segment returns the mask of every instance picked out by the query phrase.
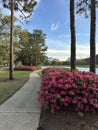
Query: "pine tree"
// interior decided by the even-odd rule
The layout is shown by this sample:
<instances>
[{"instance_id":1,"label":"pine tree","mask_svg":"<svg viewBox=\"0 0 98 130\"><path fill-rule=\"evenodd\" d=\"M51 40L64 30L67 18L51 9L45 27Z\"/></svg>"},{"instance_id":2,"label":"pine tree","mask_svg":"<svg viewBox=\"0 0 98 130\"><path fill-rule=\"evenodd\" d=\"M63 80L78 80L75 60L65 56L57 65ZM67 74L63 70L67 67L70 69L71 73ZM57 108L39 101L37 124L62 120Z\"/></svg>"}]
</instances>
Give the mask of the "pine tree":
<instances>
[{"instance_id":1,"label":"pine tree","mask_svg":"<svg viewBox=\"0 0 98 130\"><path fill-rule=\"evenodd\" d=\"M20 17L22 17L20 18L27 20L25 19L31 16L35 6L37 5L37 2L34 0L23 0L25 1L21 0L2 0L3 7L6 8L10 9L11 11L11 20L10 35L10 65L9 70L10 74L9 72L9 78L10 80L14 79L13 71L14 73L13 68L14 58L13 47L14 49L13 45L14 31L14 9L16 11L20 11L21 13ZM28 15L25 15L26 12Z\"/></svg>"},{"instance_id":2,"label":"pine tree","mask_svg":"<svg viewBox=\"0 0 98 130\"><path fill-rule=\"evenodd\" d=\"M74 0L70 0L70 24L71 38L71 71L75 70L76 68L76 38L75 25L75 19L74 6Z\"/></svg>"},{"instance_id":3,"label":"pine tree","mask_svg":"<svg viewBox=\"0 0 98 130\"><path fill-rule=\"evenodd\" d=\"M87 18L88 16L88 12L90 12L90 20L91 18L90 23L90 71L95 73L96 67L96 7L98 7L98 0L79 0L77 3L77 13L82 14L84 13Z\"/></svg>"},{"instance_id":4,"label":"pine tree","mask_svg":"<svg viewBox=\"0 0 98 130\"><path fill-rule=\"evenodd\" d=\"M96 71L96 5L94 4L96 4L95 0L91 0L91 17L90 30L90 71L95 73Z\"/></svg>"}]
</instances>

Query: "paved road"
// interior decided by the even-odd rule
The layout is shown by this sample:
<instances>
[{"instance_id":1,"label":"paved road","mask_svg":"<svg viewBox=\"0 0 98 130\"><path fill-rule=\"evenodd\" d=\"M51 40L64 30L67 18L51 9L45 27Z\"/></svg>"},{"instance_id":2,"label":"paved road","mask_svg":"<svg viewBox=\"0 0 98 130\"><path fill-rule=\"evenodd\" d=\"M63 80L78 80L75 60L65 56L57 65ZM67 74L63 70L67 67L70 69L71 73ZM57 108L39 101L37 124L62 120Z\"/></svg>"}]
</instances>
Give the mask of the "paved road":
<instances>
[{"instance_id":1,"label":"paved road","mask_svg":"<svg viewBox=\"0 0 98 130\"><path fill-rule=\"evenodd\" d=\"M41 82L41 78L35 73L37 72L33 72L30 76L30 78L27 82L19 91L3 104L0 107L0 130L36 130L38 126L40 115L40 104L37 99L38 99L38 96L37 91L39 90Z\"/></svg>"}]
</instances>

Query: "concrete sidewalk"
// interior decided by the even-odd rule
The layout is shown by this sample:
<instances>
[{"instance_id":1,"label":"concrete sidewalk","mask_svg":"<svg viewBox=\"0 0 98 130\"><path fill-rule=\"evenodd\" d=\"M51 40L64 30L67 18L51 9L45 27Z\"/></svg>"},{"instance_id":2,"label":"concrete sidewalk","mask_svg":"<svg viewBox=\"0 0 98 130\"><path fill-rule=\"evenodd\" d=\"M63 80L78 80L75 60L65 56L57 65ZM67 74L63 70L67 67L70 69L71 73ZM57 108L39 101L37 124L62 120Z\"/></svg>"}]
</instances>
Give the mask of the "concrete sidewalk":
<instances>
[{"instance_id":1,"label":"concrete sidewalk","mask_svg":"<svg viewBox=\"0 0 98 130\"><path fill-rule=\"evenodd\" d=\"M32 72L29 79L26 83L19 91L3 104L0 107L0 130L37 130L38 124L39 124L40 114L40 104L37 99L38 99L38 96L37 91L39 90L41 82L41 78L38 76L36 72Z\"/></svg>"}]
</instances>

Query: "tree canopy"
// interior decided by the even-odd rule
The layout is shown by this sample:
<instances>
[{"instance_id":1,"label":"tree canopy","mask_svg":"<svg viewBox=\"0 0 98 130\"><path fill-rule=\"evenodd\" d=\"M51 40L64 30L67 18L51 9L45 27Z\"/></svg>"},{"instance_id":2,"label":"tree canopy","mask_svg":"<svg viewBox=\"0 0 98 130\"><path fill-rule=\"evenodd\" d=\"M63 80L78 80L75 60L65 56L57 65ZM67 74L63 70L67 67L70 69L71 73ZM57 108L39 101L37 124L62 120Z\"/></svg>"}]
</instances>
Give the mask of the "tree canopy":
<instances>
[{"instance_id":1,"label":"tree canopy","mask_svg":"<svg viewBox=\"0 0 98 130\"><path fill-rule=\"evenodd\" d=\"M37 1L35 0L14 0L14 9L15 11L20 12L19 15L22 20L25 20L32 15L33 10L34 12L34 8L37 4ZM12 1L10 0L2 0L3 7L6 8L11 9Z\"/></svg>"},{"instance_id":2,"label":"tree canopy","mask_svg":"<svg viewBox=\"0 0 98 130\"><path fill-rule=\"evenodd\" d=\"M20 32L19 38L20 50L18 54L18 58L15 60L20 61L21 61L23 65L37 65L35 66L42 64L44 61L46 56L45 51L47 50L47 46L45 44L46 34L41 30L36 29L35 31L34 29L32 33L31 33L26 30L22 31L23 32Z\"/></svg>"}]
</instances>

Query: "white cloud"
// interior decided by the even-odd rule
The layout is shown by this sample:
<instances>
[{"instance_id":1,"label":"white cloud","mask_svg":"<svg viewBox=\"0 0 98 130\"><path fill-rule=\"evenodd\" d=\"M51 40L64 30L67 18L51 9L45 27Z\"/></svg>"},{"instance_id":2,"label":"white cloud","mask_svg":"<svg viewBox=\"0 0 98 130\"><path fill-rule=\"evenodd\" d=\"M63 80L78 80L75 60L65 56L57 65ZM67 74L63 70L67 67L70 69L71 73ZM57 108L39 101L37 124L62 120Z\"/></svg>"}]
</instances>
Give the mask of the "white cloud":
<instances>
[{"instance_id":1,"label":"white cloud","mask_svg":"<svg viewBox=\"0 0 98 130\"><path fill-rule=\"evenodd\" d=\"M35 0L39 3L41 1L39 0Z\"/></svg>"},{"instance_id":2,"label":"white cloud","mask_svg":"<svg viewBox=\"0 0 98 130\"><path fill-rule=\"evenodd\" d=\"M81 17L82 16L84 15L75 15L75 21L79 20ZM70 16L69 18L67 18L66 22L65 20L65 25L70 23Z\"/></svg>"},{"instance_id":3,"label":"white cloud","mask_svg":"<svg viewBox=\"0 0 98 130\"><path fill-rule=\"evenodd\" d=\"M58 50L52 49L48 49L47 52L48 57L52 57L60 60L65 60L70 56L70 52L67 50L68 51L64 50Z\"/></svg>"},{"instance_id":4,"label":"white cloud","mask_svg":"<svg viewBox=\"0 0 98 130\"><path fill-rule=\"evenodd\" d=\"M49 39L48 37L46 44L47 42L47 45L49 49L48 48L47 53L48 57L51 57L56 58L60 60L67 60L68 58L69 56L70 58L70 42L68 39L67 41L63 40L63 41L55 39L56 38L52 39ZM76 46L76 57L79 58L85 58L89 57L90 54L89 51L90 50L89 43L84 44L80 43L77 43ZM98 50L97 48L98 48L96 45L96 49ZM69 35L65 36L68 37L69 37ZM97 50L96 52L98 52Z\"/></svg>"},{"instance_id":5,"label":"white cloud","mask_svg":"<svg viewBox=\"0 0 98 130\"><path fill-rule=\"evenodd\" d=\"M90 37L90 33L76 33L76 39L77 37ZM60 34L60 35L58 35L58 38L67 38L70 39L70 34ZM96 33L96 38L98 38L98 34ZM96 40L97 40L97 39Z\"/></svg>"},{"instance_id":6,"label":"white cloud","mask_svg":"<svg viewBox=\"0 0 98 130\"><path fill-rule=\"evenodd\" d=\"M76 38L79 37L90 37L90 33L76 33ZM70 37L70 34L61 34L57 36L60 38L66 38L70 39L71 35ZM95 36L98 37L98 35Z\"/></svg>"},{"instance_id":7,"label":"white cloud","mask_svg":"<svg viewBox=\"0 0 98 130\"><path fill-rule=\"evenodd\" d=\"M90 56L90 48L88 43L84 45L82 44L77 44L76 53L76 57L80 59L81 58L86 58Z\"/></svg>"},{"instance_id":8,"label":"white cloud","mask_svg":"<svg viewBox=\"0 0 98 130\"><path fill-rule=\"evenodd\" d=\"M49 38L46 39L46 43L49 49L54 49L58 50L58 49L62 50L63 49L67 49L69 45L69 41L67 39L62 41L63 40L59 40L59 38L57 37L53 39Z\"/></svg>"},{"instance_id":9,"label":"white cloud","mask_svg":"<svg viewBox=\"0 0 98 130\"><path fill-rule=\"evenodd\" d=\"M61 50L55 49L48 49L47 51L47 55L48 57L52 57L57 59L65 61L66 60L70 57L70 46L68 46L67 49L63 50L65 49ZM79 59L86 58L90 57L90 49L89 44L81 45L83 44L78 44L76 50L76 58ZM98 48L97 50L98 46L98 42L96 45L96 54L98 54Z\"/></svg>"},{"instance_id":10,"label":"white cloud","mask_svg":"<svg viewBox=\"0 0 98 130\"><path fill-rule=\"evenodd\" d=\"M63 61L68 59L70 56L70 49L68 50L58 50L52 49L48 49L47 51L47 55L48 57L52 57L60 60L64 60ZM77 48L76 54L77 56L75 57L80 58L85 58L89 57L89 50L84 49L86 50L80 50L80 48Z\"/></svg>"},{"instance_id":11,"label":"white cloud","mask_svg":"<svg viewBox=\"0 0 98 130\"><path fill-rule=\"evenodd\" d=\"M53 31L57 30L57 29L59 25L59 23L55 24L53 23L51 26L51 31Z\"/></svg>"}]
</instances>

